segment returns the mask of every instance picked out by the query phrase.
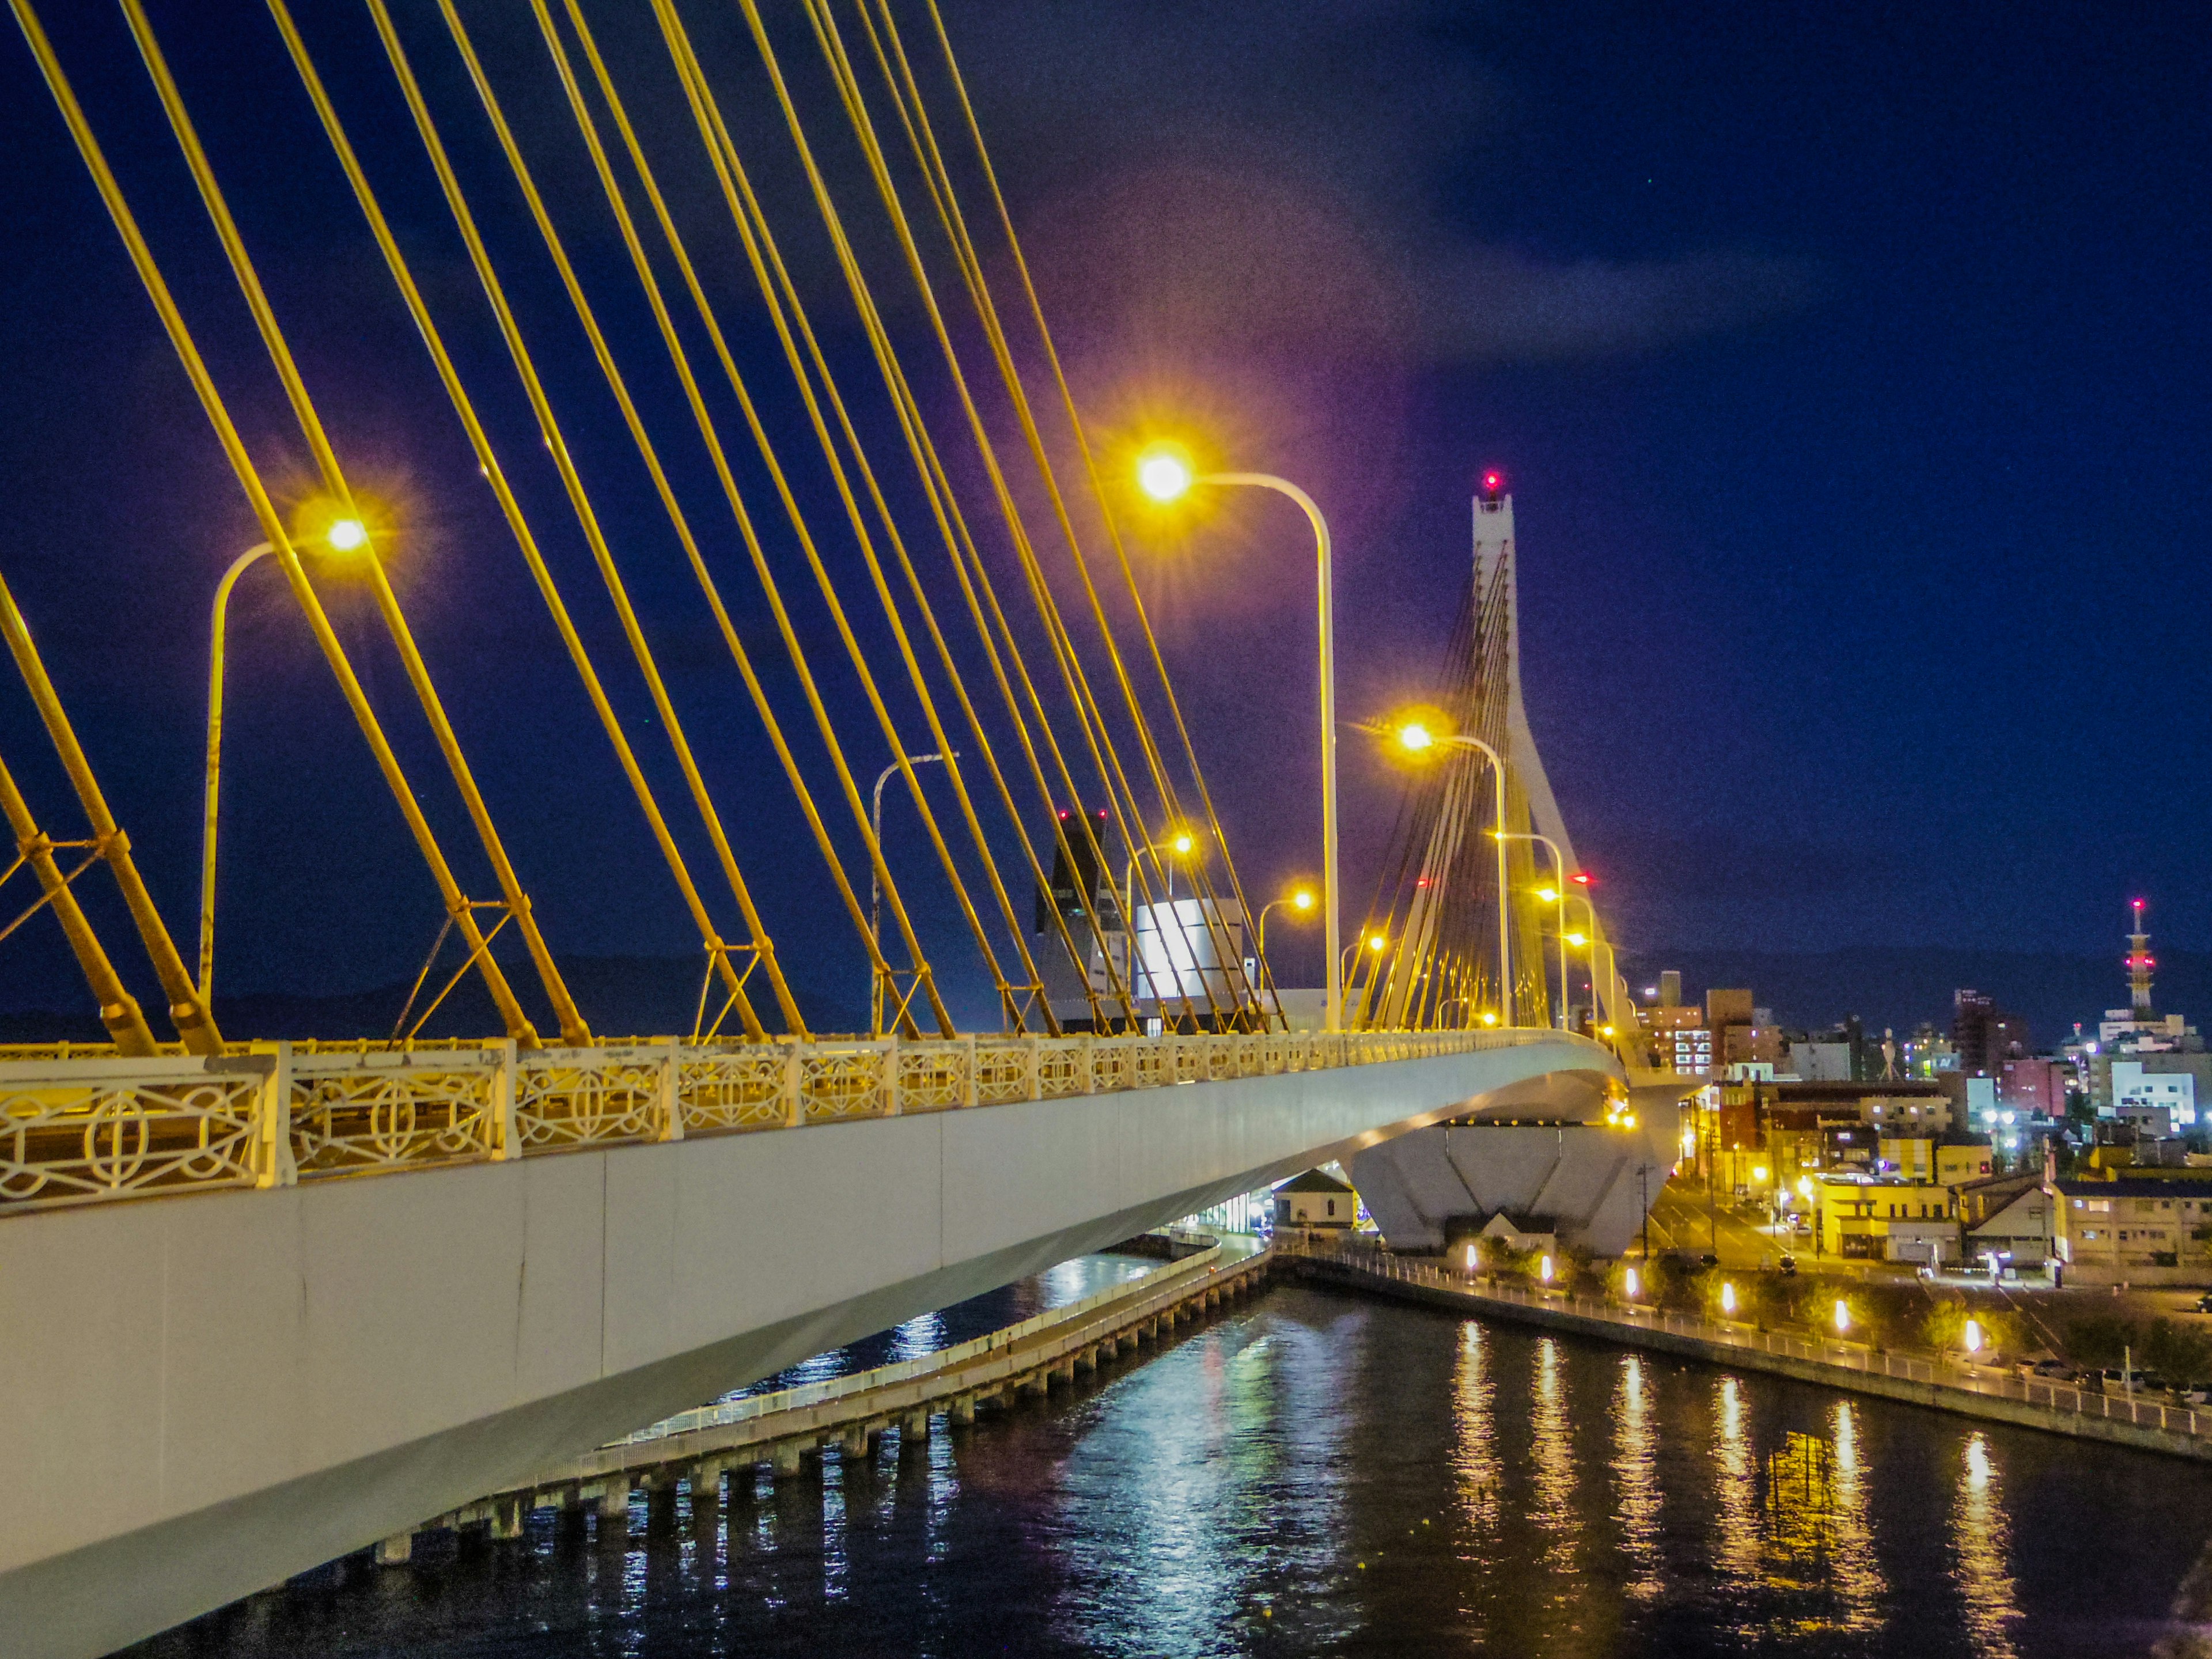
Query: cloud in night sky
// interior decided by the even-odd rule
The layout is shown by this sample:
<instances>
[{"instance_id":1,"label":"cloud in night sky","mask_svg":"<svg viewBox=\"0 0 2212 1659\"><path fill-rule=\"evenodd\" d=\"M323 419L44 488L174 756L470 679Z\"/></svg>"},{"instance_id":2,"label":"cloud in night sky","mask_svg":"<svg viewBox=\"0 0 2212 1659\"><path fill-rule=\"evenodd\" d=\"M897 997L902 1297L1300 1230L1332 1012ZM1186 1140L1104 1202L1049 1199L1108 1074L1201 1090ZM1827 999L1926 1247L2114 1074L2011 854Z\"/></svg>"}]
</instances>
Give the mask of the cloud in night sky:
<instances>
[{"instance_id":1,"label":"cloud in night sky","mask_svg":"<svg viewBox=\"0 0 2212 1659\"><path fill-rule=\"evenodd\" d=\"M1514 89L1480 63L1467 9L1425 0L1366 0L1301 9L1110 1L1079 9L982 0L953 9L948 21L1056 310L1171 343L1187 340L1461 362L1568 358L1650 349L1743 326L1804 306L1816 290L1816 272L1804 261L1730 247L1694 249L1659 259L1562 258L1494 239L1451 204L1453 177L1489 161L1516 117Z\"/></svg>"}]
</instances>

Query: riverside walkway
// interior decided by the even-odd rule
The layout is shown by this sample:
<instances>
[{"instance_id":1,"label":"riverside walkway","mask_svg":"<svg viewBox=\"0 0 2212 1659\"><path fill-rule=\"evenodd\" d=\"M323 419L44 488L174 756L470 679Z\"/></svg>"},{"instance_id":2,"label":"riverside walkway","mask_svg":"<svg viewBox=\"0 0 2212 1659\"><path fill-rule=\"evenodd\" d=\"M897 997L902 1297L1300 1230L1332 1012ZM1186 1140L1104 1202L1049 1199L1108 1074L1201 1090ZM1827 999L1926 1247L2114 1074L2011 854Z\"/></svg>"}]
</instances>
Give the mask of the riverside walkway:
<instances>
[{"instance_id":1,"label":"riverside walkway","mask_svg":"<svg viewBox=\"0 0 2212 1659\"><path fill-rule=\"evenodd\" d=\"M2203 1411L2063 1383L1973 1372L1941 1360L1834 1339L1812 1340L1732 1322L1710 1320L1635 1304L1470 1278L1432 1261L1405 1258L1370 1245L1278 1234L1273 1249L1285 1270L1313 1281L1375 1291L1404 1299L1793 1378L1987 1419L2212 1462L2212 1410Z\"/></svg>"},{"instance_id":2,"label":"riverside walkway","mask_svg":"<svg viewBox=\"0 0 2212 1659\"><path fill-rule=\"evenodd\" d=\"M680 1485L696 1503L720 1499L725 1473L744 1477L765 1466L780 1480L801 1474L805 1459L834 1443L845 1458L865 1457L880 1436L896 1427L902 1452L927 1443L935 1417L954 1425L973 1424L980 1407L1047 1392L1143 1346L1264 1284L1272 1263L1272 1251L1249 1235L1170 1236L1195 1248L1153 1272L939 1352L859 1373L689 1410L570 1462L512 1489L487 1496L379 1543L376 1559L387 1565L406 1562L420 1533L487 1523L495 1540L519 1537L532 1510L596 1510L602 1528L625 1526L633 1490L642 1490L648 1502L672 1500Z\"/></svg>"}]
</instances>

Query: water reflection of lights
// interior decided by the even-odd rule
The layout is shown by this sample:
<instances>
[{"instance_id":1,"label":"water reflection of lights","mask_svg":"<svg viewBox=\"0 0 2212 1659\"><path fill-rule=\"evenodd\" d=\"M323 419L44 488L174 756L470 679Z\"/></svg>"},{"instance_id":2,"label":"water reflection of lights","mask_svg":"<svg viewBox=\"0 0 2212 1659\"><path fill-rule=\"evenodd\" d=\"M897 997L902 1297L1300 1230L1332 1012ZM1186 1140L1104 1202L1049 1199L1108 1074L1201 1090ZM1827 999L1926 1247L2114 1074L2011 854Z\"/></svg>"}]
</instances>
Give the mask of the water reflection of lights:
<instances>
[{"instance_id":1,"label":"water reflection of lights","mask_svg":"<svg viewBox=\"0 0 2212 1659\"><path fill-rule=\"evenodd\" d=\"M1660 1534L1662 1501L1657 1471L1657 1440L1644 1360L1632 1352L1623 1357L1616 1395L1613 1469L1623 1546L1634 1572L1626 1586L1629 1595L1640 1601L1654 1598L1662 1590Z\"/></svg>"},{"instance_id":2,"label":"water reflection of lights","mask_svg":"<svg viewBox=\"0 0 2212 1659\"><path fill-rule=\"evenodd\" d=\"M892 1343L893 1364L926 1356L949 1346L945 1322L939 1314L933 1312L920 1316L896 1328Z\"/></svg>"},{"instance_id":3,"label":"water reflection of lights","mask_svg":"<svg viewBox=\"0 0 2212 1659\"><path fill-rule=\"evenodd\" d=\"M1219 1653L1224 1636L1252 1613L1262 1582L1270 1587L1273 1632L1316 1650L1339 1644L1356 1628L1357 1608L1340 1593L1346 1576L1345 1433L1353 1414L1344 1400L1340 1355L1348 1332L1278 1326L1263 1332L1249 1326L1217 1328L1164 1354L1098 1397L1100 1413L1052 1474L1061 1497L1053 1536L1066 1573L1057 1605L1060 1643L1085 1651L1164 1659Z\"/></svg>"},{"instance_id":4,"label":"water reflection of lights","mask_svg":"<svg viewBox=\"0 0 2212 1659\"><path fill-rule=\"evenodd\" d=\"M1883 1622L1881 1603L1884 1583L1874 1548L1869 1473L1859 1447L1859 1411L1852 1401L1837 1401L1832 1413L1835 1464L1833 1586L1840 1603L1838 1622L1842 1629L1863 1632L1879 1629Z\"/></svg>"},{"instance_id":5,"label":"water reflection of lights","mask_svg":"<svg viewBox=\"0 0 2212 1659\"><path fill-rule=\"evenodd\" d=\"M1494 1384L1489 1374L1488 1334L1482 1325L1469 1320L1462 1325L1454 1376L1454 1433L1452 1455L1459 1506L1465 1520L1474 1528L1486 1530L1498 1520L1501 1469L1493 1424Z\"/></svg>"},{"instance_id":6,"label":"water reflection of lights","mask_svg":"<svg viewBox=\"0 0 2212 1659\"><path fill-rule=\"evenodd\" d=\"M1998 1480L1984 1436L1977 1431L1969 1437L1964 1452L1960 1486L1952 1510L1952 1542L1965 1609L1967 1632L1978 1659L2014 1659L2010 1632L2021 1617L2008 1565L2009 1528Z\"/></svg>"},{"instance_id":7,"label":"water reflection of lights","mask_svg":"<svg viewBox=\"0 0 2212 1659\"><path fill-rule=\"evenodd\" d=\"M1759 1574L1760 1548L1755 1459L1751 1447L1741 1383L1736 1377L1725 1376L1717 1381L1715 1451L1716 1517L1718 1536L1714 1553L1716 1563L1724 1576L1743 1583L1755 1579Z\"/></svg>"},{"instance_id":8,"label":"water reflection of lights","mask_svg":"<svg viewBox=\"0 0 2212 1659\"><path fill-rule=\"evenodd\" d=\"M1534 1519L1551 1540L1547 1559L1560 1572L1572 1571L1580 1527L1574 1510L1575 1455L1563 1374L1565 1364L1561 1344L1547 1335L1537 1340L1535 1389L1532 1421L1534 1434Z\"/></svg>"}]
</instances>

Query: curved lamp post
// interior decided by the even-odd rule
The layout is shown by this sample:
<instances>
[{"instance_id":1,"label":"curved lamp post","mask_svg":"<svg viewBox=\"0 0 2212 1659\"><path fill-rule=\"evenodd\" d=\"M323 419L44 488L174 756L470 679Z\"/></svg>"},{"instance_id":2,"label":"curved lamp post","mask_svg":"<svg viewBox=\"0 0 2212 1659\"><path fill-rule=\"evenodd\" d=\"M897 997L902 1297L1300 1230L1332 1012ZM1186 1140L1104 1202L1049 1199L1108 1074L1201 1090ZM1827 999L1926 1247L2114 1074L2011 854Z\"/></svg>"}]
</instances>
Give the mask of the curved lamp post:
<instances>
[{"instance_id":1,"label":"curved lamp post","mask_svg":"<svg viewBox=\"0 0 2212 1659\"><path fill-rule=\"evenodd\" d=\"M883 791L888 780L900 770L900 763L896 762L884 769L876 780L872 791L872 831L879 856L871 861L871 931L876 960L882 961L880 922L881 871L884 866L881 858ZM882 1036L882 1017L885 988L883 971L871 963L871 1036ZM948 756L939 752L905 756L905 763L908 767L945 761ZM958 759L957 750L950 758Z\"/></svg>"},{"instance_id":2,"label":"curved lamp post","mask_svg":"<svg viewBox=\"0 0 2212 1659\"><path fill-rule=\"evenodd\" d=\"M1394 724L1389 734L1403 753L1419 759L1439 747L1465 749L1480 752L1488 761L1494 775L1496 827L1502 832L1506 821L1506 769L1500 755L1484 740L1467 735L1441 732L1422 720L1410 718ZM1501 1010L1505 1024L1513 1024L1515 1010L1510 965L1508 873L1505 836L1496 836Z\"/></svg>"},{"instance_id":3,"label":"curved lamp post","mask_svg":"<svg viewBox=\"0 0 2212 1659\"><path fill-rule=\"evenodd\" d=\"M1568 974L1565 934L1565 906L1568 898L1562 851L1556 841L1538 832L1510 833L1500 828L1491 832L1500 841L1523 840L1540 843L1549 851L1554 866L1554 884L1550 888L1539 890L1537 896L1556 905L1558 910L1557 925L1561 1000L1558 1024L1562 1030L1567 1027Z\"/></svg>"},{"instance_id":4,"label":"curved lamp post","mask_svg":"<svg viewBox=\"0 0 2212 1659\"><path fill-rule=\"evenodd\" d=\"M211 644L204 764L201 910L198 944L198 991L204 1004L211 995L222 737L225 686L228 608L234 587L245 571L275 549L266 540L246 550L234 561L219 582L211 607L210 630ZM369 542L367 528L361 520L347 517L332 521L321 539L331 551L349 555L362 552Z\"/></svg>"},{"instance_id":5,"label":"curved lamp post","mask_svg":"<svg viewBox=\"0 0 2212 1659\"><path fill-rule=\"evenodd\" d=\"M1339 966L1340 927L1332 555L1329 532L1325 519L1311 497L1292 483L1274 475L1253 472L1194 473L1186 457L1169 449L1153 449L1139 460L1137 480L1145 495L1163 504L1178 500L1194 485L1264 488L1288 497L1304 511L1312 528L1316 544L1323 851L1322 898L1326 956L1329 967L1324 1030L1334 1034L1343 1028L1342 971Z\"/></svg>"}]
</instances>

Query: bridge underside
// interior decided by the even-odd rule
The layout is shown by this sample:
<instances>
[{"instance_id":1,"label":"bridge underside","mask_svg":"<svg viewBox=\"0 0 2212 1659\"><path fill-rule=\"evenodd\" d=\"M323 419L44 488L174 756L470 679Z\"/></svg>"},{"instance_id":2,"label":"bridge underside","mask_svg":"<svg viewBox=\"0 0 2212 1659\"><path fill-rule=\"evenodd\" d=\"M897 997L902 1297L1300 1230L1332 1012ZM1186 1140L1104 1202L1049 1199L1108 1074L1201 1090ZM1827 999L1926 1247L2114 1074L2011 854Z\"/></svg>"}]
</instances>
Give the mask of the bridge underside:
<instances>
[{"instance_id":1,"label":"bridge underside","mask_svg":"<svg viewBox=\"0 0 2212 1659\"><path fill-rule=\"evenodd\" d=\"M167 1627L817 1352L1309 1167L1482 1105L1486 1097L1547 1074L1574 1073L1586 1097L1620 1072L1595 1043L1533 1033L1523 1045L1443 1057L549 1157L380 1177L66 1210L0 1222L0 1448L13 1491L0 1514L0 1621L13 1654L95 1655Z\"/></svg>"}]
</instances>

